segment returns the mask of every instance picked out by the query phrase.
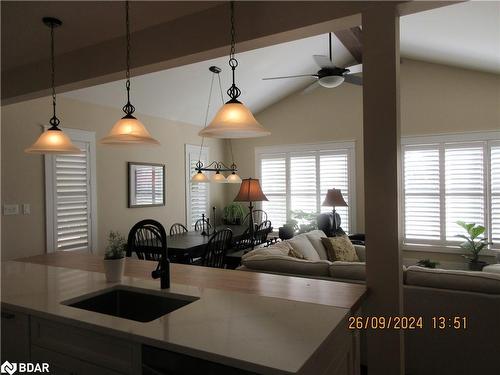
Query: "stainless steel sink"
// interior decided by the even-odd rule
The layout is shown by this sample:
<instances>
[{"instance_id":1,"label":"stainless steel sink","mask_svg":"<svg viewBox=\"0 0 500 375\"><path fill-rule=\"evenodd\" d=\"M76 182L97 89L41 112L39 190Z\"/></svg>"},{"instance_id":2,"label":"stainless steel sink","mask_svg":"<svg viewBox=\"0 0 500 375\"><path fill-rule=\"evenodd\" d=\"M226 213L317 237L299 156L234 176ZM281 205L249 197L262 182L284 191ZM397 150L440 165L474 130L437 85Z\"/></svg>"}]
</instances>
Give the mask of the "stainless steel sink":
<instances>
[{"instance_id":1,"label":"stainless steel sink","mask_svg":"<svg viewBox=\"0 0 500 375\"><path fill-rule=\"evenodd\" d=\"M64 305L127 319L142 322L149 322L198 300L196 297L190 296L171 294L156 294L152 291L135 288L113 288L102 293L82 296L72 300L63 302Z\"/></svg>"}]
</instances>

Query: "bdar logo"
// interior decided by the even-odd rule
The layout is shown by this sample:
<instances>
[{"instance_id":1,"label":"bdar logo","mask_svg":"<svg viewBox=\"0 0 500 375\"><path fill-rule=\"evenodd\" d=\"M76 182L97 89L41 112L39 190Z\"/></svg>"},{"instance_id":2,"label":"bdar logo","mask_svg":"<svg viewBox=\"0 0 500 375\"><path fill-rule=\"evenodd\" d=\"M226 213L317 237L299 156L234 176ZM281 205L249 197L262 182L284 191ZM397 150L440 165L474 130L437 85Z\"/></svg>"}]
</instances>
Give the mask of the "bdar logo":
<instances>
[{"instance_id":1,"label":"bdar logo","mask_svg":"<svg viewBox=\"0 0 500 375\"><path fill-rule=\"evenodd\" d=\"M1 365L0 369L1 373L8 373L9 375L13 375L17 370L17 364L15 363L11 363L7 361L6 361Z\"/></svg>"}]
</instances>

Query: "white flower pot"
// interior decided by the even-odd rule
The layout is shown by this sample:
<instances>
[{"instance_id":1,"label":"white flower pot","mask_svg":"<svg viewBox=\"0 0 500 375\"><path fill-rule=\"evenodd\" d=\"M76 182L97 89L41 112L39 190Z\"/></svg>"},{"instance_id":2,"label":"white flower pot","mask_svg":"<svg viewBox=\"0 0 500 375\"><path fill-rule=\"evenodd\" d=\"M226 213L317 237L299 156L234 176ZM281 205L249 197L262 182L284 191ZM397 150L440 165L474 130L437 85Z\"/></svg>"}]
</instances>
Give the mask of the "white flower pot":
<instances>
[{"instance_id":1,"label":"white flower pot","mask_svg":"<svg viewBox=\"0 0 500 375\"><path fill-rule=\"evenodd\" d=\"M125 258L119 259L104 259L104 266L106 277L107 282L121 282L124 272Z\"/></svg>"}]
</instances>

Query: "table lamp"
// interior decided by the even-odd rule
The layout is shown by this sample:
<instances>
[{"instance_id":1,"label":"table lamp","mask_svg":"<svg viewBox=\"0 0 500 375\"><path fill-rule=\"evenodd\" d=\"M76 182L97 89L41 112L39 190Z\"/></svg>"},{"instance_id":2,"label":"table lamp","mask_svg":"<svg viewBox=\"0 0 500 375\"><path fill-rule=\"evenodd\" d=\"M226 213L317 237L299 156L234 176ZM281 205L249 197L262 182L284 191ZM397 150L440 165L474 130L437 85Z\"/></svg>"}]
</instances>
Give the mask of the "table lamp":
<instances>
[{"instance_id":1,"label":"table lamp","mask_svg":"<svg viewBox=\"0 0 500 375\"><path fill-rule=\"evenodd\" d=\"M260 184L259 179L247 178L249 179L243 179L240 188L239 192L233 201L238 202L249 202L249 232L252 245L252 250L254 246L254 233L253 210L253 202L268 201L267 197L263 194Z\"/></svg>"},{"instance_id":2,"label":"table lamp","mask_svg":"<svg viewBox=\"0 0 500 375\"><path fill-rule=\"evenodd\" d=\"M348 206L343 197L340 189L329 189L322 205L323 206L333 207L333 220L334 236L336 235L337 229L337 220L336 216L337 214L335 208L336 207L344 207Z\"/></svg>"}]
</instances>

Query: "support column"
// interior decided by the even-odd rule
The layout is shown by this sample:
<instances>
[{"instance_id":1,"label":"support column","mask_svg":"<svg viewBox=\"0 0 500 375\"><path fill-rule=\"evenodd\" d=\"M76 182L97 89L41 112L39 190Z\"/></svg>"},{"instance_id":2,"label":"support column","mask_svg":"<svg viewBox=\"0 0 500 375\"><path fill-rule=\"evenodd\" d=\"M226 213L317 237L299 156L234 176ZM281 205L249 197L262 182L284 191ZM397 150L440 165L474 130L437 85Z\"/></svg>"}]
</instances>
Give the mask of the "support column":
<instances>
[{"instance_id":1,"label":"support column","mask_svg":"<svg viewBox=\"0 0 500 375\"><path fill-rule=\"evenodd\" d=\"M389 2L368 8L362 15L363 43L363 128L364 150L365 214L367 273L366 277L369 295L364 313L370 316L400 316L402 311L402 266L400 250L399 217L398 206L400 163L400 121L399 98L399 16L394 5ZM403 338L401 332L391 329L367 331L367 355L369 375L399 375L404 373L404 363Z\"/></svg>"}]
</instances>

